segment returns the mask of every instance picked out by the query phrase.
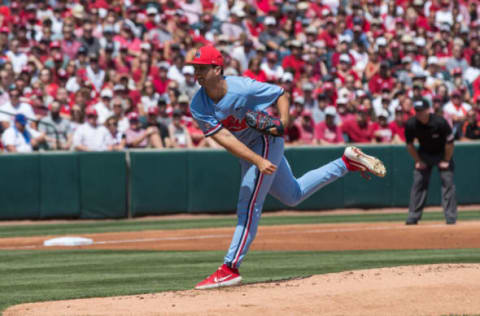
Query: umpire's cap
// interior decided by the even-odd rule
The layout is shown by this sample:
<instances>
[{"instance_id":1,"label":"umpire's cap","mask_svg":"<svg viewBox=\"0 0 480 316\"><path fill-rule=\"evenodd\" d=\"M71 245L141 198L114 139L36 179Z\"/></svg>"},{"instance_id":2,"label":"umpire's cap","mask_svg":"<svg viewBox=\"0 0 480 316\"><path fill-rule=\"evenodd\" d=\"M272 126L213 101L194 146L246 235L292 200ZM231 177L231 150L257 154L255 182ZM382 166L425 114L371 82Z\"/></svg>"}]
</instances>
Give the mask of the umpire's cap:
<instances>
[{"instance_id":1,"label":"umpire's cap","mask_svg":"<svg viewBox=\"0 0 480 316\"><path fill-rule=\"evenodd\" d=\"M224 65L223 61L223 57L222 55L215 47L211 46L204 46L199 49L196 52L194 59L187 63L190 64L198 64L215 65L222 66Z\"/></svg>"},{"instance_id":2,"label":"umpire's cap","mask_svg":"<svg viewBox=\"0 0 480 316\"><path fill-rule=\"evenodd\" d=\"M413 101L413 104L416 111L421 111L429 108L430 107L428 101L426 99L422 98L423 99L418 99Z\"/></svg>"}]
</instances>

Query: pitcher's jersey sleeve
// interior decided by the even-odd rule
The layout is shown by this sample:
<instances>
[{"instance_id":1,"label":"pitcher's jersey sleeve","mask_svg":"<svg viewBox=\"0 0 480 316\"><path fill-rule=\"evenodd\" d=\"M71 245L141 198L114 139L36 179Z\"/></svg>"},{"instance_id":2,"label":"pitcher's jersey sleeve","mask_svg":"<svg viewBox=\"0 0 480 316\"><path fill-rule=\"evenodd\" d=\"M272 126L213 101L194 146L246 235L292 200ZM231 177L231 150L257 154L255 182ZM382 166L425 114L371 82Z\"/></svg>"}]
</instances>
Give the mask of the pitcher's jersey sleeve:
<instances>
[{"instance_id":1,"label":"pitcher's jersey sleeve","mask_svg":"<svg viewBox=\"0 0 480 316\"><path fill-rule=\"evenodd\" d=\"M214 110L209 108L201 94L201 89L195 95L192 100L190 108L191 114L206 137L213 135L221 129L222 125L215 116Z\"/></svg>"},{"instance_id":2,"label":"pitcher's jersey sleeve","mask_svg":"<svg viewBox=\"0 0 480 316\"><path fill-rule=\"evenodd\" d=\"M247 99L247 103L254 105L254 110L259 111L264 111L274 103L284 93L284 89L279 86L271 84L256 81L248 78L249 82L248 87L248 92L246 93Z\"/></svg>"}]
</instances>

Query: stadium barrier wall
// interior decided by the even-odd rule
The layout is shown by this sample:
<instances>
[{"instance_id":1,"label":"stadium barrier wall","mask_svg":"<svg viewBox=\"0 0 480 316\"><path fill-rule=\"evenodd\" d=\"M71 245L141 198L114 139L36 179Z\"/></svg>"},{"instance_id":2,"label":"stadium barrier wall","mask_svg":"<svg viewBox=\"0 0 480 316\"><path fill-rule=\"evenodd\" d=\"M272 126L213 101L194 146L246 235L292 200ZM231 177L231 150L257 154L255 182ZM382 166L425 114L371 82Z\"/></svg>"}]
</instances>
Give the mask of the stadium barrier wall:
<instances>
[{"instance_id":1,"label":"stadium barrier wall","mask_svg":"<svg viewBox=\"0 0 480 316\"><path fill-rule=\"evenodd\" d=\"M137 151L101 153L59 153L11 154L0 155L0 219L93 218L121 218L172 213L233 212L237 203L240 175L240 166L236 158L223 150L164 150L160 151ZM352 173L320 190L295 208L300 210L342 208L407 207L413 175L413 162L403 145L379 146L360 146L385 161L388 173L384 179L374 177L368 182L357 173ZM456 165L455 179L459 204L480 204L480 195L477 191L480 183L480 143L460 143L455 146L454 158ZM340 157L344 147L292 147L285 150L295 176L299 177L308 171ZM435 168L431 180L427 205L440 205L440 178ZM264 210L289 209L273 198L267 197Z\"/></svg>"},{"instance_id":2,"label":"stadium barrier wall","mask_svg":"<svg viewBox=\"0 0 480 316\"><path fill-rule=\"evenodd\" d=\"M127 207L126 198L127 186L125 153L118 152L110 153L54 153L10 154L0 155L0 220L13 219L81 218L122 218L127 217Z\"/></svg>"}]
</instances>

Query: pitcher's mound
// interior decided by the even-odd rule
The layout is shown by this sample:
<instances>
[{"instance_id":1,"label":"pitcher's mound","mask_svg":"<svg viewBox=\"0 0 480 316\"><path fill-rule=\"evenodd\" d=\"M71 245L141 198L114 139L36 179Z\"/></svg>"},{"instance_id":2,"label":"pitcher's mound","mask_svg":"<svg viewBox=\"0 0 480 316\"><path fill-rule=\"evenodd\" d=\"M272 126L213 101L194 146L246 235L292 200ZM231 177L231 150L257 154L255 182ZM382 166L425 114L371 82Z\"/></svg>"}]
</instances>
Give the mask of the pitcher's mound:
<instances>
[{"instance_id":1,"label":"pitcher's mound","mask_svg":"<svg viewBox=\"0 0 480 316\"><path fill-rule=\"evenodd\" d=\"M480 264L444 264L440 265L410 266L353 271L332 274L318 275L298 280L257 284L203 291L193 290L129 296L61 301L17 305L6 310L4 316L21 315L211 315L396 315L432 315L471 314L480 312Z\"/></svg>"}]
</instances>

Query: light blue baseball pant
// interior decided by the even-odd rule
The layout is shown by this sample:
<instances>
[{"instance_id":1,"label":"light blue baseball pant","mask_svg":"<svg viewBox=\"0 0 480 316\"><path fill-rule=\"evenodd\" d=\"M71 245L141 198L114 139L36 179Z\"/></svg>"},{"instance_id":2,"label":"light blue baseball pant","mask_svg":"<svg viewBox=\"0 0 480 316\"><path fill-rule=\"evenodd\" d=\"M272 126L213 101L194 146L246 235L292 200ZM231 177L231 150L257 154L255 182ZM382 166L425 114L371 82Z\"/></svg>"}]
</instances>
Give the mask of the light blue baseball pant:
<instances>
[{"instance_id":1,"label":"light blue baseball pant","mask_svg":"<svg viewBox=\"0 0 480 316\"><path fill-rule=\"evenodd\" d=\"M326 185L345 175L348 171L343 160L339 158L317 169L311 170L298 179L295 178L288 162L284 156L284 139L270 136L262 136L258 141L250 146L253 151L270 161L277 166L277 171L271 175L261 174L256 166L241 159L241 184L237 209L237 215L238 221L230 247L223 262L233 268L239 267L256 235L257 230L264 202L268 193L283 203L289 206L295 206Z\"/></svg>"}]
</instances>

